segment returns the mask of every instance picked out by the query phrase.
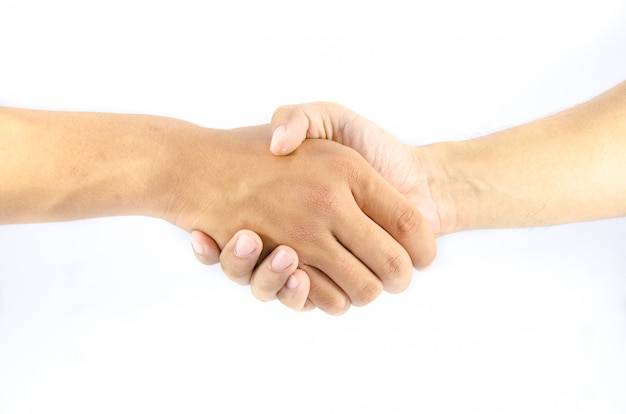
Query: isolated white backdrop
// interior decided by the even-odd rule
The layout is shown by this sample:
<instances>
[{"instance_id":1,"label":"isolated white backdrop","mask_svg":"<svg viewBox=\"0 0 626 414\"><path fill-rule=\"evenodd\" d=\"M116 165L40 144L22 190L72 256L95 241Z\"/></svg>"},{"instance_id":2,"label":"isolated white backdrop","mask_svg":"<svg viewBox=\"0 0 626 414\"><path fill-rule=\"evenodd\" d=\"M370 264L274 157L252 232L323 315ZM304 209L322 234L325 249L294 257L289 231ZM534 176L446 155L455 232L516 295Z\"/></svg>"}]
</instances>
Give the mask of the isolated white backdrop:
<instances>
[{"instance_id":1,"label":"isolated white backdrop","mask_svg":"<svg viewBox=\"0 0 626 414\"><path fill-rule=\"evenodd\" d=\"M526 230L481 231L447 236L439 240L439 258L430 271L416 275L408 291L398 296L384 294L377 302L335 319L318 312L296 314L275 303L258 303L246 288L230 283L216 267L203 267L192 257L188 235L164 222L147 218L123 217L65 223L0 227L0 413L207 413L626 413L626 219ZM296 1L83 1L3 0L0 4L0 105L49 109L150 113L178 117L210 127L226 128L267 122L278 105L319 100L337 101L369 117L403 140L415 144L468 138L544 116L588 99L626 78L626 4L618 0L501 2L497 1L380 2Z\"/></svg>"}]
</instances>

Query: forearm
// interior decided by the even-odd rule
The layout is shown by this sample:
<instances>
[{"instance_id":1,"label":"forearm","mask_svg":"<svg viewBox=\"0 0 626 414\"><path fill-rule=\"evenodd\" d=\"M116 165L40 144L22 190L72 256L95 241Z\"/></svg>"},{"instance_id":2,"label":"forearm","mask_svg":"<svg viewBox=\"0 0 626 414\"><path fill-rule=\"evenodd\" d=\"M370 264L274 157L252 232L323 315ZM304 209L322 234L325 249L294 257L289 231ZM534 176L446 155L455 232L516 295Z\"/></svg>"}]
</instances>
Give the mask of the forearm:
<instances>
[{"instance_id":1,"label":"forearm","mask_svg":"<svg viewBox=\"0 0 626 414\"><path fill-rule=\"evenodd\" d=\"M162 215L164 201L163 180L159 178L158 164L159 152L172 120L147 116L88 113L53 112L0 108L0 213L0 223L17 223L70 220L113 215Z\"/></svg>"},{"instance_id":2,"label":"forearm","mask_svg":"<svg viewBox=\"0 0 626 414\"><path fill-rule=\"evenodd\" d=\"M460 142L442 143L423 148L422 158L432 158L431 192L441 200L441 214L447 215L446 222L452 223L445 232L485 228L524 227L551 225L621 216L626 215L626 82L588 102L550 117L481 138Z\"/></svg>"}]
</instances>

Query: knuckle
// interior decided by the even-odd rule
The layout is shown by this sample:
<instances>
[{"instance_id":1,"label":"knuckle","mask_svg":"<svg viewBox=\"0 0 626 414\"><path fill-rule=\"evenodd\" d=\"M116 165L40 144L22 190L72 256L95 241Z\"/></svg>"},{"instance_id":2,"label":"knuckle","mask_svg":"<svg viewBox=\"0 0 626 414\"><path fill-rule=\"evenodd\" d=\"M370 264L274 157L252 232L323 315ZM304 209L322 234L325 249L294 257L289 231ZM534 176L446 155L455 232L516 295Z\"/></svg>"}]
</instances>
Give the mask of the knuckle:
<instances>
[{"instance_id":1,"label":"knuckle","mask_svg":"<svg viewBox=\"0 0 626 414\"><path fill-rule=\"evenodd\" d=\"M396 231L401 235L407 235L411 233L417 229L421 224L421 215L413 208L408 207L404 207L400 212L396 221Z\"/></svg>"},{"instance_id":2,"label":"knuckle","mask_svg":"<svg viewBox=\"0 0 626 414\"><path fill-rule=\"evenodd\" d=\"M383 267L384 273L382 277L385 292L386 291L392 293L399 293L405 290L410 283L412 276L412 263L402 255L393 255L388 258Z\"/></svg>"},{"instance_id":3,"label":"knuckle","mask_svg":"<svg viewBox=\"0 0 626 414\"><path fill-rule=\"evenodd\" d=\"M278 298L278 293L286 281L269 268L269 266L261 265L254 273L250 281L250 290L255 298L263 302L267 302L275 300Z\"/></svg>"},{"instance_id":4,"label":"knuckle","mask_svg":"<svg viewBox=\"0 0 626 414\"><path fill-rule=\"evenodd\" d=\"M236 283L240 285L245 286L250 284L250 275L242 274L238 274L228 270L225 270L223 266L222 269L223 273L227 276L227 278Z\"/></svg>"},{"instance_id":5,"label":"knuckle","mask_svg":"<svg viewBox=\"0 0 626 414\"><path fill-rule=\"evenodd\" d=\"M344 314L348 310L350 306L350 302L345 297L341 296L333 296L316 300L315 305L320 309L326 313L330 315L337 316Z\"/></svg>"},{"instance_id":6,"label":"knuckle","mask_svg":"<svg viewBox=\"0 0 626 414\"><path fill-rule=\"evenodd\" d=\"M220 264L222 271L230 280L241 285L249 285L251 279L255 264L245 259L244 258L242 263L234 263L234 258L222 257Z\"/></svg>"},{"instance_id":7,"label":"knuckle","mask_svg":"<svg viewBox=\"0 0 626 414\"><path fill-rule=\"evenodd\" d=\"M204 265L210 265L214 264L218 262L218 260L214 260L203 255L200 255L196 253L195 256L198 261Z\"/></svg>"},{"instance_id":8,"label":"knuckle","mask_svg":"<svg viewBox=\"0 0 626 414\"><path fill-rule=\"evenodd\" d=\"M360 156L356 151L349 147L344 146L337 148L333 148L334 152L332 157L329 158L330 167L346 179L351 182L355 181L362 173L362 164Z\"/></svg>"},{"instance_id":9,"label":"knuckle","mask_svg":"<svg viewBox=\"0 0 626 414\"><path fill-rule=\"evenodd\" d=\"M359 290L356 296L352 299L352 303L356 306L364 306L372 302L379 297L383 290L382 283L379 281L371 281L373 282L365 283Z\"/></svg>"},{"instance_id":10,"label":"knuckle","mask_svg":"<svg viewBox=\"0 0 626 414\"><path fill-rule=\"evenodd\" d=\"M287 105L283 105L278 107L274 112L274 118L281 116L287 115L291 113L296 109L296 105L288 104Z\"/></svg>"},{"instance_id":11,"label":"knuckle","mask_svg":"<svg viewBox=\"0 0 626 414\"><path fill-rule=\"evenodd\" d=\"M385 262L382 267L383 271L383 278L395 278L403 274L410 265L407 264L405 258L401 255L390 255Z\"/></svg>"},{"instance_id":12,"label":"knuckle","mask_svg":"<svg viewBox=\"0 0 626 414\"><path fill-rule=\"evenodd\" d=\"M251 292L254 297L258 300L262 302L267 302L275 300L277 298L275 293L270 291L266 289L266 286L259 286L252 282L251 287Z\"/></svg>"}]
</instances>

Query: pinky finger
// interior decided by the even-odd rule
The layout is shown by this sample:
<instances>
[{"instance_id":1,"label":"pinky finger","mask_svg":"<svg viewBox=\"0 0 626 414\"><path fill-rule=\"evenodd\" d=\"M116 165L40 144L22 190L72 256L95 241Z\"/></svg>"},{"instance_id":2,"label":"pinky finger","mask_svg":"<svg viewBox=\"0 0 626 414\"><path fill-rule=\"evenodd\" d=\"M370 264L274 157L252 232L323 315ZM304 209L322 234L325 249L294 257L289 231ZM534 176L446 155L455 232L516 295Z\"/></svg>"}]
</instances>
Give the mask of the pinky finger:
<instances>
[{"instance_id":1,"label":"pinky finger","mask_svg":"<svg viewBox=\"0 0 626 414\"><path fill-rule=\"evenodd\" d=\"M292 275L288 278L286 284L277 292L277 297L281 303L291 309L298 311L309 311L314 309L315 307L308 297L310 289L310 280L306 272L301 269L296 269Z\"/></svg>"}]
</instances>

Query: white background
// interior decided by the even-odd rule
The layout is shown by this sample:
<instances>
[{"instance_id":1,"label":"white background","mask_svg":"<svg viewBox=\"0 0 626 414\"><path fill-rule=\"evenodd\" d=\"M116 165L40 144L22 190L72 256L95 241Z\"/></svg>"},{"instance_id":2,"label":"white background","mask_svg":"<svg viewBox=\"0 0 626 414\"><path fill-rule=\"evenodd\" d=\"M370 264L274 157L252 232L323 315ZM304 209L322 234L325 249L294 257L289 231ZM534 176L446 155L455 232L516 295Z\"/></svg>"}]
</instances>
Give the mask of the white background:
<instances>
[{"instance_id":1,"label":"white background","mask_svg":"<svg viewBox=\"0 0 626 414\"><path fill-rule=\"evenodd\" d=\"M439 257L431 271L416 275L410 289L401 295L386 295L367 307L353 309L338 319L317 311L301 315L273 303L258 303L246 288L230 283L216 267L205 267L194 261L186 233L158 220L131 217L53 224L0 227L0 413L245 413L626 413L626 219L526 230L481 231L447 236L439 240ZM626 4L618 0L501 2L315 1L69 1L2 0L0 7L0 105L49 109L152 113L181 118L207 126L226 128L267 122L277 105L318 100L337 101L365 115L407 142L417 144L473 137L540 117L579 103L626 78Z\"/></svg>"}]
</instances>

